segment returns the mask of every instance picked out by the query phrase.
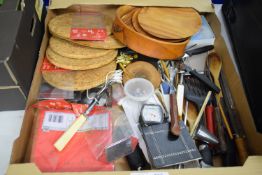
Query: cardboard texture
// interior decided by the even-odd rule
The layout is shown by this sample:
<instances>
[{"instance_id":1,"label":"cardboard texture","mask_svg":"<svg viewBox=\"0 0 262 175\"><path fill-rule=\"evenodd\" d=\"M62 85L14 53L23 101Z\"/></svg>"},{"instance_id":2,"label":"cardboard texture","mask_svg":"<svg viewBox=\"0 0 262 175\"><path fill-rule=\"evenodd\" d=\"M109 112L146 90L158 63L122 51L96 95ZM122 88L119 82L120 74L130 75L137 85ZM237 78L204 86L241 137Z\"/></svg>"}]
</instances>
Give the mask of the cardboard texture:
<instances>
[{"instance_id":1,"label":"cardboard texture","mask_svg":"<svg viewBox=\"0 0 262 175\"><path fill-rule=\"evenodd\" d=\"M262 135L256 132L250 111L239 76L237 74L224 42L220 35L220 24L215 14L211 13L206 15L207 19L213 30L216 36L215 47L216 52L221 56L223 63L223 69L226 75L226 78L230 87L236 107L247 136L247 140L251 155L257 155L262 154ZM29 162L31 144L32 140L31 135L35 115L33 109L28 107L36 102L41 82L41 74L40 70L46 48L48 44L49 34L50 33L46 32L43 39L39 55L39 59L36 68L33 81L27 103L27 108L25 115L19 138L14 142L12 155L9 168L7 172L8 175L19 174L19 175L42 174L55 174L53 173L41 173L35 164ZM170 169L152 170L154 172L167 172L170 174L193 174L197 175L210 174L262 174L262 170L261 166L262 160L262 156L250 156L243 167L212 168L202 169L188 169L174 170ZM171 4L166 1L161 1L150 0L146 1L120 1L127 4L134 3L137 5L145 5L172 6L176 5L180 6L186 2L193 7L197 6L197 8L202 9L202 11L210 12L212 8L209 1L202 1L206 3L202 3L199 1L183 1L174 0ZM121 2L117 1L89 1L71 0L65 1L59 0L53 1L51 8L63 8L68 6L73 3L79 4L81 2L86 2L83 4L117 4ZM129 171L115 171L113 172L95 172L73 173L54 173L58 175L75 174L117 174L121 175L133 173ZM49 10L45 23L46 23L60 11L58 10ZM115 170L127 170L126 168L120 167ZM81 10L82 7L78 5L75 10ZM124 162L121 164L127 166Z\"/></svg>"},{"instance_id":2,"label":"cardboard texture","mask_svg":"<svg viewBox=\"0 0 262 175\"><path fill-rule=\"evenodd\" d=\"M200 12L214 12L214 10L211 5L211 0L161 0L162 1L156 0L106 0L95 0L97 1L89 0L53 0L51 6L50 4L50 9L58 9L70 7L72 5L78 4L85 5L122 5L143 6L160 6L181 7L193 7Z\"/></svg>"}]
</instances>

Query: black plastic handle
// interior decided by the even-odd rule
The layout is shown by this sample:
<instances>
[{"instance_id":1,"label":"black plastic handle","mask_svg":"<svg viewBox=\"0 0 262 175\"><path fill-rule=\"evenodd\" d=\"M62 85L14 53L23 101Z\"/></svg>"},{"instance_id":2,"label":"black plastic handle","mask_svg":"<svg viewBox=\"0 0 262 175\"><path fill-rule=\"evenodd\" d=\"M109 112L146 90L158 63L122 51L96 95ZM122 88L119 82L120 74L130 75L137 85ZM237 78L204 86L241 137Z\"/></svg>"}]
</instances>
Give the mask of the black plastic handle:
<instances>
[{"instance_id":1,"label":"black plastic handle","mask_svg":"<svg viewBox=\"0 0 262 175\"><path fill-rule=\"evenodd\" d=\"M202 161L203 160L205 164L212 166L213 166L212 152L211 151L207 144L203 144L199 146L199 151L202 157Z\"/></svg>"},{"instance_id":2,"label":"black plastic handle","mask_svg":"<svg viewBox=\"0 0 262 175\"><path fill-rule=\"evenodd\" d=\"M213 45L210 45L202 47L199 48L186 51L186 55L187 54L190 56L197 55L208 51L214 49L214 46Z\"/></svg>"},{"instance_id":3,"label":"black plastic handle","mask_svg":"<svg viewBox=\"0 0 262 175\"><path fill-rule=\"evenodd\" d=\"M200 74L195 70L190 70L189 72L192 76L196 77L199 81L203 82L207 87L208 85L208 89L209 88L213 91L217 93L221 92L220 91L220 90L209 78L202 74Z\"/></svg>"}]
</instances>

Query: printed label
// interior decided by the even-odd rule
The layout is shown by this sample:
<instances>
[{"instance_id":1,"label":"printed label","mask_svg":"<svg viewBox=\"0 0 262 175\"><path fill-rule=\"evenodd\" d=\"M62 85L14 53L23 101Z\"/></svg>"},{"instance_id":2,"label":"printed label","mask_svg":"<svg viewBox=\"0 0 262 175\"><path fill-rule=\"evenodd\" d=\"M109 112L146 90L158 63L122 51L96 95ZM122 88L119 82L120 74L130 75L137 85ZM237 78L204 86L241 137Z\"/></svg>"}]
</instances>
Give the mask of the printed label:
<instances>
[{"instance_id":1,"label":"printed label","mask_svg":"<svg viewBox=\"0 0 262 175\"><path fill-rule=\"evenodd\" d=\"M57 72L67 72L71 70L64 69L56 66L49 62L47 58L44 58L41 69L41 71Z\"/></svg>"},{"instance_id":2,"label":"printed label","mask_svg":"<svg viewBox=\"0 0 262 175\"><path fill-rule=\"evenodd\" d=\"M61 131L66 130L72 123L75 119L76 119L75 114L69 113L55 112L51 112L47 111L46 113L45 111L45 115L42 127L42 129L47 131L48 130L52 130Z\"/></svg>"},{"instance_id":3,"label":"printed label","mask_svg":"<svg viewBox=\"0 0 262 175\"><path fill-rule=\"evenodd\" d=\"M105 29L104 15L97 13L85 12L87 13L78 13L73 16L72 25L70 35L70 39L79 40L105 40L107 36L106 27Z\"/></svg>"},{"instance_id":4,"label":"printed label","mask_svg":"<svg viewBox=\"0 0 262 175\"><path fill-rule=\"evenodd\" d=\"M48 111L44 113L46 114L45 115L43 123L42 128L44 131L48 131L52 130L57 131L64 131L73 123L76 118L76 115L72 113L54 112ZM107 113L102 113L98 114L94 114L90 116L88 116L87 120L84 124L79 130L79 132L83 132L91 130L107 130L109 127L109 114Z\"/></svg>"}]
</instances>

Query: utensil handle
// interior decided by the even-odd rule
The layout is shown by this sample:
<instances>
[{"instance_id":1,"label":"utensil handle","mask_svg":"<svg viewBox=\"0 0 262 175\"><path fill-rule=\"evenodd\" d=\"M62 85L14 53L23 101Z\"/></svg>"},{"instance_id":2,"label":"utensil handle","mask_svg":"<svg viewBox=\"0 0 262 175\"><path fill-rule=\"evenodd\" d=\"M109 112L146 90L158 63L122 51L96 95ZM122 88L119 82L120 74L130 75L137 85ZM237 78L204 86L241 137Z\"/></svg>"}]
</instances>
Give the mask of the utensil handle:
<instances>
[{"instance_id":1,"label":"utensil handle","mask_svg":"<svg viewBox=\"0 0 262 175\"><path fill-rule=\"evenodd\" d=\"M177 93L176 98L177 102L178 116L179 120L182 120L183 107L184 91L184 86L183 84L179 84L177 88Z\"/></svg>"},{"instance_id":2,"label":"utensil handle","mask_svg":"<svg viewBox=\"0 0 262 175\"><path fill-rule=\"evenodd\" d=\"M208 105L206 108L206 117L207 129L208 129L210 133L215 134L214 121L214 116L213 118L214 111L214 107L212 105Z\"/></svg>"},{"instance_id":3,"label":"utensil handle","mask_svg":"<svg viewBox=\"0 0 262 175\"><path fill-rule=\"evenodd\" d=\"M58 151L62 151L67 144L75 134L85 122L86 121L86 117L84 115L80 115L74 122L63 134L55 143L54 145L55 147Z\"/></svg>"},{"instance_id":4,"label":"utensil handle","mask_svg":"<svg viewBox=\"0 0 262 175\"><path fill-rule=\"evenodd\" d=\"M218 107L215 107L215 119L217 127L217 134L219 139L220 149L222 153L225 153L227 150L227 145L225 139L224 130L222 120L220 113L220 111Z\"/></svg>"},{"instance_id":5,"label":"utensil handle","mask_svg":"<svg viewBox=\"0 0 262 175\"><path fill-rule=\"evenodd\" d=\"M197 55L208 51L214 49L214 46L213 45L210 45L202 47L199 48L186 51L186 55L187 54L190 56Z\"/></svg>"},{"instance_id":6,"label":"utensil handle","mask_svg":"<svg viewBox=\"0 0 262 175\"><path fill-rule=\"evenodd\" d=\"M211 81L210 80L209 78L202 74L200 74L195 70L191 70L190 73L192 75L198 79L198 80L202 82L207 86L213 91L217 93L221 92L220 91L220 88L217 86Z\"/></svg>"},{"instance_id":7,"label":"utensil handle","mask_svg":"<svg viewBox=\"0 0 262 175\"><path fill-rule=\"evenodd\" d=\"M243 165L248 157L248 153L246 144L244 138L238 137L235 138L235 142L238 152L239 160L241 164L242 165Z\"/></svg>"},{"instance_id":8,"label":"utensil handle","mask_svg":"<svg viewBox=\"0 0 262 175\"><path fill-rule=\"evenodd\" d=\"M216 95L218 106L220 110L222 118L227 130L228 134L231 140L232 138L233 140L233 135L228 121L223 108L220 101L219 96L219 94Z\"/></svg>"},{"instance_id":9,"label":"utensil handle","mask_svg":"<svg viewBox=\"0 0 262 175\"><path fill-rule=\"evenodd\" d=\"M170 94L170 112L171 124L170 129L172 134L178 136L179 136L181 131L180 130L178 115L177 106L177 102L176 95L174 94Z\"/></svg>"},{"instance_id":10,"label":"utensil handle","mask_svg":"<svg viewBox=\"0 0 262 175\"><path fill-rule=\"evenodd\" d=\"M207 95L198 114L198 115L190 132L190 135L193 136L201 119L206 106L208 102L212 92L210 90L207 94Z\"/></svg>"}]
</instances>

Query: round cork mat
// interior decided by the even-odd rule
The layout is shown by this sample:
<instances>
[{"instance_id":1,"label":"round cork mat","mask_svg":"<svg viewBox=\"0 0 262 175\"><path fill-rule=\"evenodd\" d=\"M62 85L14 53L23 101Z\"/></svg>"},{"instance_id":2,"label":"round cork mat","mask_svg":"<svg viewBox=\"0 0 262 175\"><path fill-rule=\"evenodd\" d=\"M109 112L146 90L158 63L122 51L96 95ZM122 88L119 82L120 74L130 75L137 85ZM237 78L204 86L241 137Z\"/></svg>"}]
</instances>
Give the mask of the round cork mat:
<instances>
[{"instance_id":1,"label":"round cork mat","mask_svg":"<svg viewBox=\"0 0 262 175\"><path fill-rule=\"evenodd\" d=\"M78 45L66 40L61 39L56 37L51 37L49 41L49 46L53 51L62 56L67 57L78 59L84 59L97 57L104 56L111 52L111 50L101 49L97 49Z\"/></svg>"},{"instance_id":2,"label":"round cork mat","mask_svg":"<svg viewBox=\"0 0 262 175\"><path fill-rule=\"evenodd\" d=\"M115 38L113 35L109 35L104 41L85 41L75 40L71 40L73 43L94 48L107 49L117 49L121 48L126 47L125 45L120 42L116 39Z\"/></svg>"},{"instance_id":3,"label":"round cork mat","mask_svg":"<svg viewBox=\"0 0 262 175\"><path fill-rule=\"evenodd\" d=\"M49 23L48 22L49 31L54 34L61 37L62 38L70 38L70 34L71 30L73 17L74 13L64 13L66 14L59 15L51 19ZM104 16L105 18L105 24L108 36L109 35L113 32L111 32L113 21L110 17L106 16Z\"/></svg>"},{"instance_id":4,"label":"round cork mat","mask_svg":"<svg viewBox=\"0 0 262 175\"><path fill-rule=\"evenodd\" d=\"M141 61L136 61L136 62L129 64L126 68L124 72L123 79L124 84L126 82L130 79L135 78L144 78L148 80L153 84L155 89L158 88L161 82L161 79L160 74L155 67L151 64L147 62Z\"/></svg>"},{"instance_id":5,"label":"round cork mat","mask_svg":"<svg viewBox=\"0 0 262 175\"><path fill-rule=\"evenodd\" d=\"M109 72L113 71L116 69L116 65L115 61L112 62L102 67L95 69L86 70L82 71L78 71L58 72L53 72L43 71L42 74L45 81L51 85L57 88L65 90L78 91L89 89L93 88L105 82L106 76Z\"/></svg>"},{"instance_id":6,"label":"round cork mat","mask_svg":"<svg viewBox=\"0 0 262 175\"><path fill-rule=\"evenodd\" d=\"M62 56L58 54L49 47L46 51L46 56L47 58L50 62L58 67L65 68L63 69L78 70L84 70L98 68L110 63L111 62L116 58L117 54L117 50L109 50L108 54L100 57L97 57L85 59L78 59L66 57Z\"/></svg>"}]
</instances>

